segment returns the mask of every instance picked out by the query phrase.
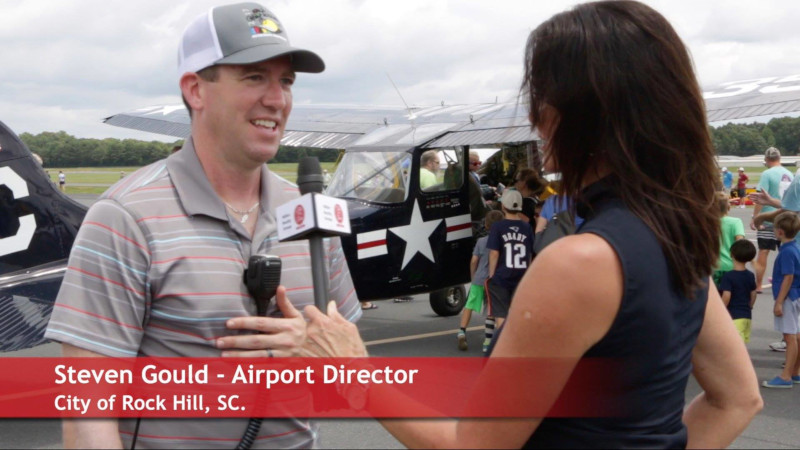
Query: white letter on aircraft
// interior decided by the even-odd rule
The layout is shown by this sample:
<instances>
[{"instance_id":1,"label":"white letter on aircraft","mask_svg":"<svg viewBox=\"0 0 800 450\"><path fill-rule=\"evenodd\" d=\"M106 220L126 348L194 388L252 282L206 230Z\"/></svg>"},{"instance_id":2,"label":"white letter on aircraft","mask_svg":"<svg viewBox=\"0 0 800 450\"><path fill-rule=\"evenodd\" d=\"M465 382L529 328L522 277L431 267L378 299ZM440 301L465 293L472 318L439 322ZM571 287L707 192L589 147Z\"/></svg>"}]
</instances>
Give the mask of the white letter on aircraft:
<instances>
[{"instance_id":1,"label":"white letter on aircraft","mask_svg":"<svg viewBox=\"0 0 800 450\"><path fill-rule=\"evenodd\" d=\"M0 239L0 256L6 255L28 249L36 228L36 222L33 213L19 218L20 225L18 230L15 235ZM6 185L11 191L14 199L26 197L29 195L27 184L22 178L9 167L2 167L0 170L0 185Z\"/></svg>"}]
</instances>

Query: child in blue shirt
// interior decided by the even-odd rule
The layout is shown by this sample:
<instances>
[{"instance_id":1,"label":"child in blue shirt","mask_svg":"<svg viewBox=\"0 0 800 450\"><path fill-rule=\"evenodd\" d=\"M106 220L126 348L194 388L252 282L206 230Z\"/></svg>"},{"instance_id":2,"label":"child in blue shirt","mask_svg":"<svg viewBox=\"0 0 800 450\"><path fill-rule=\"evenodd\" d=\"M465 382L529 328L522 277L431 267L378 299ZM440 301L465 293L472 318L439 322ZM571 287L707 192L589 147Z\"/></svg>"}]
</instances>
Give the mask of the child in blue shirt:
<instances>
[{"instance_id":1,"label":"child in blue shirt","mask_svg":"<svg viewBox=\"0 0 800 450\"><path fill-rule=\"evenodd\" d=\"M734 242L730 247L730 255L733 261L733 269L724 273L719 283L722 299L726 305L736 327L745 344L749 342L751 333L752 309L757 297L755 275L746 269L745 264L753 260L756 255L756 249L753 243L745 239L741 239Z\"/></svg>"},{"instance_id":2,"label":"child in blue shirt","mask_svg":"<svg viewBox=\"0 0 800 450\"><path fill-rule=\"evenodd\" d=\"M793 384L800 384L800 361L797 357L800 344L800 330L798 326L800 319L800 306L798 306L800 295L800 247L794 239L800 229L800 218L795 212L785 212L778 215L773 223L776 237L782 243L773 267L773 294L775 301L773 312L775 317L774 322L776 331L781 332L786 343L785 362L784 368L780 375L768 381L763 381L762 386L769 388L792 388Z\"/></svg>"},{"instance_id":3,"label":"child in blue shirt","mask_svg":"<svg viewBox=\"0 0 800 450\"><path fill-rule=\"evenodd\" d=\"M496 223L491 227L486 245L489 250L489 277L486 288L490 313L495 319L497 327L501 327L508 313L513 295L519 282L527 270L533 255L533 230L531 226L520 218L522 209L522 195L517 191L508 189L504 192L501 202L504 219Z\"/></svg>"}]
</instances>

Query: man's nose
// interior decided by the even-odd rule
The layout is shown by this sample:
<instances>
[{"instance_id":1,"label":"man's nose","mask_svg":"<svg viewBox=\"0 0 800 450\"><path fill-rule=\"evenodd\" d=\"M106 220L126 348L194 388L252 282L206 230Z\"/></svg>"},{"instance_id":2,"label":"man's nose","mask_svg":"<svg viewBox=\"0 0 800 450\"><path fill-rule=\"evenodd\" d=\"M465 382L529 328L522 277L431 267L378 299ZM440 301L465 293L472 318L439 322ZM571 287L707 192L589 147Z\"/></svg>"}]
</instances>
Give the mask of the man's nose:
<instances>
[{"instance_id":1,"label":"man's nose","mask_svg":"<svg viewBox=\"0 0 800 450\"><path fill-rule=\"evenodd\" d=\"M280 110L284 109L287 105L289 100L290 91L281 84L279 80L268 83L265 88L262 96L261 101L264 106Z\"/></svg>"}]
</instances>

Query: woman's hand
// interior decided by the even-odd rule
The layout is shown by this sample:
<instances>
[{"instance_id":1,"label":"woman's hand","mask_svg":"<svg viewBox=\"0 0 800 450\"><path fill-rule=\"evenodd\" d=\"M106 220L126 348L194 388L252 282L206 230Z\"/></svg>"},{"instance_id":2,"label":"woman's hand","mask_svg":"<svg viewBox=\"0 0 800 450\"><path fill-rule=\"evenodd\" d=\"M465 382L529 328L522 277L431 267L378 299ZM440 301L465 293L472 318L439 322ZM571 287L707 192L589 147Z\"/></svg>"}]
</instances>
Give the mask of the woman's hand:
<instances>
[{"instance_id":1,"label":"woman's hand","mask_svg":"<svg viewBox=\"0 0 800 450\"><path fill-rule=\"evenodd\" d=\"M335 301L328 303L327 316L314 306L306 306L304 310L308 321L306 333L307 337L302 352L301 356L314 357L364 357L368 356L366 348L355 324L350 322L339 314Z\"/></svg>"}]
</instances>

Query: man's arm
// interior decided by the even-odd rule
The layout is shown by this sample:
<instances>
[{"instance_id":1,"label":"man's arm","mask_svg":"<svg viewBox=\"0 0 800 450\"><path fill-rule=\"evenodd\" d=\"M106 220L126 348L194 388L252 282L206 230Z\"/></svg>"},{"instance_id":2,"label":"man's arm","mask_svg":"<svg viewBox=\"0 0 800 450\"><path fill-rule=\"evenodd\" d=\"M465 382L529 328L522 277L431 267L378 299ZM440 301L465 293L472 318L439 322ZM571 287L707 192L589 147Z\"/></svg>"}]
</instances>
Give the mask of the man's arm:
<instances>
[{"instance_id":1,"label":"man's arm","mask_svg":"<svg viewBox=\"0 0 800 450\"><path fill-rule=\"evenodd\" d=\"M763 207L761 204L756 203L754 206L753 214L751 218L750 224L750 228L753 230L757 230L761 223L757 224L756 223L756 217L760 215Z\"/></svg>"},{"instance_id":2,"label":"man's arm","mask_svg":"<svg viewBox=\"0 0 800 450\"><path fill-rule=\"evenodd\" d=\"M786 211L782 209L777 209L766 213L757 214L759 215L753 217L752 222L756 227L760 226L764 222L774 222L775 218L781 213Z\"/></svg>"},{"instance_id":3,"label":"man's arm","mask_svg":"<svg viewBox=\"0 0 800 450\"><path fill-rule=\"evenodd\" d=\"M118 429L118 420L113 418L107 419L63 419L63 445L65 449L97 448L122 449L122 443ZM66 358L77 357L106 357L97 353L67 344L62 344L62 356Z\"/></svg>"},{"instance_id":4,"label":"man's arm","mask_svg":"<svg viewBox=\"0 0 800 450\"><path fill-rule=\"evenodd\" d=\"M761 190L748 195L748 196L755 204L760 206L763 205L771 206L777 208L782 208L782 200L770 196L769 193L764 190Z\"/></svg>"},{"instance_id":5,"label":"man's arm","mask_svg":"<svg viewBox=\"0 0 800 450\"><path fill-rule=\"evenodd\" d=\"M731 292L729 291L723 291L722 294L722 300L724 304L727 307L729 305L731 297Z\"/></svg>"}]
</instances>

